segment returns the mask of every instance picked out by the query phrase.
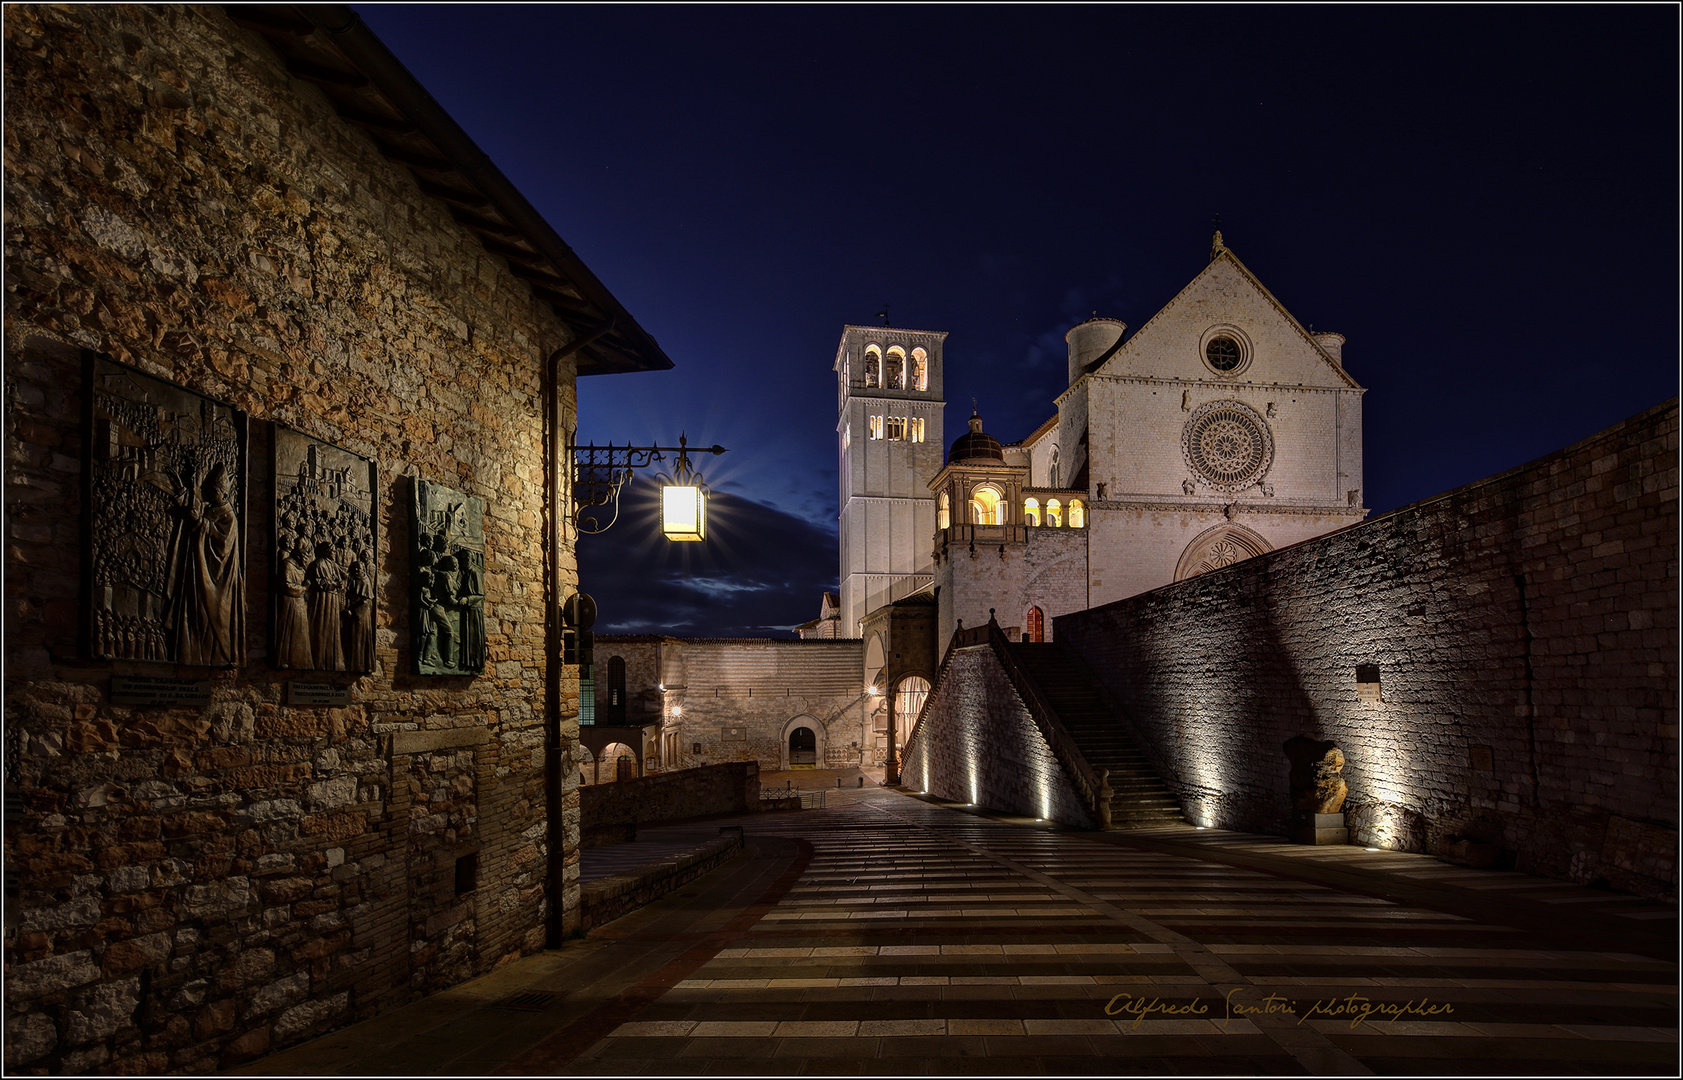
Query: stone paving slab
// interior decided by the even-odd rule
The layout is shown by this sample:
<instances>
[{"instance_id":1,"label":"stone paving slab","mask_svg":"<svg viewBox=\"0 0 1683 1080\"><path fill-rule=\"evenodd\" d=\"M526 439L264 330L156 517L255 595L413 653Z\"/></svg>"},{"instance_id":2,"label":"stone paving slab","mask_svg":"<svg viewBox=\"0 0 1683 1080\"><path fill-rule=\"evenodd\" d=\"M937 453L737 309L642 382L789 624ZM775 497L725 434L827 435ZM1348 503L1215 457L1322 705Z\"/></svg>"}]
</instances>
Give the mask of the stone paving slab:
<instances>
[{"instance_id":1,"label":"stone paving slab","mask_svg":"<svg viewBox=\"0 0 1683 1080\"><path fill-rule=\"evenodd\" d=\"M1103 834L1062 832L943 807L877 788L832 793L827 810L743 818L750 855L579 942L238 1070L247 1073L321 1074L836 1075L1393 1074L1675 1074L1678 1053L1675 909L1652 901L1389 852L1297 848L1265 838L1186 828ZM499 998L527 988L554 988L561 996L549 1009L510 1020L493 1017Z\"/></svg>"}]
</instances>

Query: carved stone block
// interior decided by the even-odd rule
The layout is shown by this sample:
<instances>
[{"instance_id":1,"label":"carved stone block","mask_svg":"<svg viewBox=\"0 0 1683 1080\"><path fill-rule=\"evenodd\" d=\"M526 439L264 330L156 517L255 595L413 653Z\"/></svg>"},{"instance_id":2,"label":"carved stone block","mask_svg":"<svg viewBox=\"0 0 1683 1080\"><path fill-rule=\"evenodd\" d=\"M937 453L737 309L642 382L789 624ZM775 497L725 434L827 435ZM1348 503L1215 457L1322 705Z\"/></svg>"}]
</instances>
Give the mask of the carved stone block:
<instances>
[{"instance_id":1,"label":"carved stone block","mask_svg":"<svg viewBox=\"0 0 1683 1080\"><path fill-rule=\"evenodd\" d=\"M373 671L376 610L378 471L376 462L277 424L274 441L275 510L274 515L274 631L271 644L271 663L280 669Z\"/></svg>"},{"instance_id":2,"label":"carved stone block","mask_svg":"<svg viewBox=\"0 0 1683 1080\"><path fill-rule=\"evenodd\" d=\"M146 660L215 667L239 666L245 659L245 536L246 414L110 360L95 357L89 364L90 410L86 497L87 649L92 658Z\"/></svg>"},{"instance_id":3,"label":"carved stone block","mask_svg":"<svg viewBox=\"0 0 1683 1080\"><path fill-rule=\"evenodd\" d=\"M1291 804L1295 811L1326 815L1341 813L1347 794L1347 785L1339 775L1345 763L1344 756L1332 741L1317 740L1298 735L1282 745L1291 764L1290 779Z\"/></svg>"},{"instance_id":4,"label":"carved stone block","mask_svg":"<svg viewBox=\"0 0 1683 1080\"><path fill-rule=\"evenodd\" d=\"M486 654L485 631L483 500L425 480L412 480L411 646L417 675L475 675L483 672Z\"/></svg>"}]
</instances>

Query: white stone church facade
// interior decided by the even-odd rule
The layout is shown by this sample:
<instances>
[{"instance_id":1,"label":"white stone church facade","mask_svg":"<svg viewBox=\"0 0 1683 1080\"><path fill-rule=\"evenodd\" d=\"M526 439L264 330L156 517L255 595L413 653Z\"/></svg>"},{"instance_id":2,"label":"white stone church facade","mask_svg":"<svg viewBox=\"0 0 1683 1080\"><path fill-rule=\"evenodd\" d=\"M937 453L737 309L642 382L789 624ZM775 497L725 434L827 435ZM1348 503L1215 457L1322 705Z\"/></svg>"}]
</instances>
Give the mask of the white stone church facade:
<instances>
[{"instance_id":1,"label":"white stone church facade","mask_svg":"<svg viewBox=\"0 0 1683 1080\"><path fill-rule=\"evenodd\" d=\"M929 480L936 524L930 557L943 641L960 622L974 627L994 615L1007 631L1050 640L1054 616L1111 602L1358 522L1367 514L1362 498L1361 386L1342 367L1343 335L1306 330L1217 238L1208 266L1132 336L1117 319L1093 318L1067 333L1069 386L1057 400L1057 413L1027 438L1002 447L972 418L972 433L956 440L946 464Z\"/></svg>"},{"instance_id":2,"label":"white stone church facade","mask_svg":"<svg viewBox=\"0 0 1683 1080\"><path fill-rule=\"evenodd\" d=\"M825 665L853 664L858 683L828 685L809 703L811 678L772 686L757 642L698 642L717 679L663 681L620 691L662 703L661 732L648 743L649 763L665 769L753 755L768 769L798 763L809 746L818 765L883 764L891 729L900 746L954 629L996 619L1009 634L1051 641L1055 616L1108 603L1358 522L1363 518L1361 386L1343 369L1342 334L1306 330L1223 243L1217 232L1207 267L1131 336L1122 322L1097 316L1068 331L1068 383L1052 416L1024 439L1001 445L972 414L968 430L948 446L943 425L945 332L846 325L833 362L838 392L840 594L825 594L818 619L800 628L803 639L824 638ZM632 653L654 649L654 639L603 639L597 648ZM802 704L799 716L776 713L782 704ZM852 648L858 661L830 653ZM597 681L598 709L608 687ZM823 730L800 730L813 717Z\"/></svg>"}]
</instances>

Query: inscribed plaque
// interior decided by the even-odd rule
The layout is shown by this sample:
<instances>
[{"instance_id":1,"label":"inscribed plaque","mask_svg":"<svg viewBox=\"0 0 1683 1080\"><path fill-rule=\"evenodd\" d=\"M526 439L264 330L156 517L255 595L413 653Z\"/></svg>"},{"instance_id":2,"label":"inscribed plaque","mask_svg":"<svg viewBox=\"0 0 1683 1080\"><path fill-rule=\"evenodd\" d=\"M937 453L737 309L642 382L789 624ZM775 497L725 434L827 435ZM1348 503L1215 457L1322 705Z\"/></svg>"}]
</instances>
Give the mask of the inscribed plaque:
<instances>
[{"instance_id":1,"label":"inscribed plaque","mask_svg":"<svg viewBox=\"0 0 1683 1080\"><path fill-rule=\"evenodd\" d=\"M287 702L288 706L346 706L352 704L352 694L350 686L322 683L302 683L294 680L288 684Z\"/></svg>"},{"instance_id":2,"label":"inscribed plaque","mask_svg":"<svg viewBox=\"0 0 1683 1080\"><path fill-rule=\"evenodd\" d=\"M109 697L111 704L125 706L159 706L166 707L209 704L211 700L211 685L210 681L153 676L115 676L111 678Z\"/></svg>"}]
</instances>

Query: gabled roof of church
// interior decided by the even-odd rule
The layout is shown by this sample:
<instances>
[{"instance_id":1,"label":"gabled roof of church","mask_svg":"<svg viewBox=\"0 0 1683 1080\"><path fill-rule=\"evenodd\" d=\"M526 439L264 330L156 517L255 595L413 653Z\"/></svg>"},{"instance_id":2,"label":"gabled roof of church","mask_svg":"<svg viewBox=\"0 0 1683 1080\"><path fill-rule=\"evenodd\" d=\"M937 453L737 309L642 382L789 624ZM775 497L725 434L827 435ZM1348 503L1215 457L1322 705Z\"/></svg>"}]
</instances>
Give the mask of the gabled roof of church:
<instances>
[{"instance_id":1,"label":"gabled roof of church","mask_svg":"<svg viewBox=\"0 0 1683 1080\"><path fill-rule=\"evenodd\" d=\"M1023 439L1003 445L1010 447L1025 447L1035 442L1052 430L1056 428L1059 420L1059 415L1055 413Z\"/></svg>"},{"instance_id":2,"label":"gabled roof of church","mask_svg":"<svg viewBox=\"0 0 1683 1080\"><path fill-rule=\"evenodd\" d=\"M1130 343L1143 334L1186 296L1200 280L1204 278L1217 263L1224 260L1230 263L1263 297L1313 350L1317 356L1351 388L1361 388L1337 360L1332 357L1315 338L1223 242L1221 234L1218 230L1213 236L1210 262L1134 333L1126 339Z\"/></svg>"}]
</instances>

